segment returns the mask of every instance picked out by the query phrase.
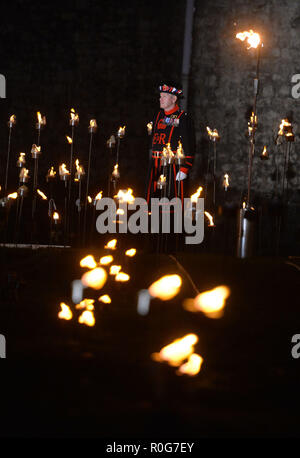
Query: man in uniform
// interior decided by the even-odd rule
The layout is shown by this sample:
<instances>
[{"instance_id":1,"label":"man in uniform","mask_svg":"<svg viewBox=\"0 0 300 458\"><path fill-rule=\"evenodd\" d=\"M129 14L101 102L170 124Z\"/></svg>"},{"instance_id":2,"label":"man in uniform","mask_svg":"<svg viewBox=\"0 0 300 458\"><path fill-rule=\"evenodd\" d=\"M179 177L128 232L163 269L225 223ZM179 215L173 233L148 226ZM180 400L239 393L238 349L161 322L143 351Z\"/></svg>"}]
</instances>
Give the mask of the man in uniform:
<instances>
[{"instance_id":1,"label":"man in uniform","mask_svg":"<svg viewBox=\"0 0 300 458\"><path fill-rule=\"evenodd\" d=\"M160 99L160 109L153 121L152 136L152 156L149 171L146 199L149 204L151 197L160 197L165 196L169 198L178 197L182 199L185 197L184 183L188 176L193 163L195 148L195 136L193 122L191 116L187 113L179 108L178 103L178 99L183 97L183 92L179 85L171 83L159 85ZM163 166L162 156L166 149L170 151L175 155L180 144L181 144L185 158L183 163L176 165L175 161L166 167ZM166 184L163 194L158 183L161 175L165 176Z\"/></svg>"}]
</instances>

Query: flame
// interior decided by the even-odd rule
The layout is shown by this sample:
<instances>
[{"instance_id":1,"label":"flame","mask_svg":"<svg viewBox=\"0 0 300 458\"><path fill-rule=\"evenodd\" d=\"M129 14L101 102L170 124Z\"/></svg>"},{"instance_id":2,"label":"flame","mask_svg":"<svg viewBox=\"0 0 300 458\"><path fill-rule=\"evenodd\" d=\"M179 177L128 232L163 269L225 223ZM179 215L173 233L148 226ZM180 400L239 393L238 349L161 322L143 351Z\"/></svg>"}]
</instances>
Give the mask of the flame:
<instances>
[{"instance_id":1,"label":"flame","mask_svg":"<svg viewBox=\"0 0 300 458\"><path fill-rule=\"evenodd\" d=\"M93 312L94 311L86 310L82 312L83 313L79 316L78 321L79 323L84 324L91 327L95 325L95 320Z\"/></svg>"},{"instance_id":2,"label":"flame","mask_svg":"<svg viewBox=\"0 0 300 458\"><path fill-rule=\"evenodd\" d=\"M177 375L181 375L184 374L192 376L197 374L200 372L201 366L203 362L203 358L199 355L195 353L192 353L189 357L187 362L181 365L177 371L176 372Z\"/></svg>"},{"instance_id":3,"label":"flame","mask_svg":"<svg viewBox=\"0 0 300 458\"><path fill-rule=\"evenodd\" d=\"M112 275L117 275L120 271L122 267L119 265L112 265L110 268L109 274Z\"/></svg>"},{"instance_id":4,"label":"flame","mask_svg":"<svg viewBox=\"0 0 300 458\"><path fill-rule=\"evenodd\" d=\"M125 132L126 126L122 126L124 127L120 127L118 131L118 135L120 136L124 136L125 134Z\"/></svg>"},{"instance_id":5,"label":"flame","mask_svg":"<svg viewBox=\"0 0 300 458\"><path fill-rule=\"evenodd\" d=\"M180 140L178 142L178 146L176 151L176 155L179 157L183 157L184 156L182 144Z\"/></svg>"},{"instance_id":6,"label":"flame","mask_svg":"<svg viewBox=\"0 0 300 458\"><path fill-rule=\"evenodd\" d=\"M88 196L87 199L89 203L92 203L92 199L91 196Z\"/></svg>"},{"instance_id":7,"label":"flame","mask_svg":"<svg viewBox=\"0 0 300 458\"><path fill-rule=\"evenodd\" d=\"M10 199L17 199L18 195L18 194L19 193L15 192L13 193L12 193L7 196L9 200Z\"/></svg>"},{"instance_id":8,"label":"flame","mask_svg":"<svg viewBox=\"0 0 300 458\"><path fill-rule=\"evenodd\" d=\"M87 256L81 259L80 262L80 266L84 268L86 267L90 269L94 269L97 265L96 261L95 260L93 255L87 255Z\"/></svg>"},{"instance_id":9,"label":"flame","mask_svg":"<svg viewBox=\"0 0 300 458\"><path fill-rule=\"evenodd\" d=\"M95 200L100 200L102 197L103 191L101 191L96 195Z\"/></svg>"},{"instance_id":10,"label":"flame","mask_svg":"<svg viewBox=\"0 0 300 458\"><path fill-rule=\"evenodd\" d=\"M243 209L247 208L246 207L246 202L244 201L242 205Z\"/></svg>"},{"instance_id":11,"label":"flame","mask_svg":"<svg viewBox=\"0 0 300 458\"><path fill-rule=\"evenodd\" d=\"M192 312L196 312L200 311L204 313L207 317L212 318L219 318L223 316L223 310L225 306L225 300L229 297L230 293L230 289L226 286L222 285L210 290L201 293L191 300L186 300L183 305L185 309Z\"/></svg>"},{"instance_id":12,"label":"flame","mask_svg":"<svg viewBox=\"0 0 300 458\"><path fill-rule=\"evenodd\" d=\"M267 150L265 145L264 148L261 154L263 156L267 156L268 155Z\"/></svg>"},{"instance_id":13,"label":"flame","mask_svg":"<svg viewBox=\"0 0 300 458\"><path fill-rule=\"evenodd\" d=\"M99 260L100 265L106 265L110 264L113 260L113 257L109 255L108 256L104 256L100 258L100 262Z\"/></svg>"},{"instance_id":14,"label":"flame","mask_svg":"<svg viewBox=\"0 0 300 458\"><path fill-rule=\"evenodd\" d=\"M118 168L118 164L116 164L115 166L114 164L114 169L112 173L113 176L118 176L119 173Z\"/></svg>"},{"instance_id":15,"label":"flame","mask_svg":"<svg viewBox=\"0 0 300 458\"><path fill-rule=\"evenodd\" d=\"M41 196L43 200L47 200L47 197L43 192L38 189L37 188L37 193Z\"/></svg>"},{"instance_id":16,"label":"flame","mask_svg":"<svg viewBox=\"0 0 300 458\"><path fill-rule=\"evenodd\" d=\"M206 211L204 213L207 217L209 221L209 225L210 227L215 226L212 215Z\"/></svg>"},{"instance_id":17,"label":"flame","mask_svg":"<svg viewBox=\"0 0 300 458\"><path fill-rule=\"evenodd\" d=\"M66 138L69 144L72 144L73 142L72 138L66 135Z\"/></svg>"},{"instance_id":18,"label":"flame","mask_svg":"<svg viewBox=\"0 0 300 458\"><path fill-rule=\"evenodd\" d=\"M151 355L153 360L160 362L166 361L169 365L174 366L180 366L183 361L191 355L194 351L194 346L198 341L197 335L191 333L186 335L183 337L175 340L170 344L162 348L159 353L154 353Z\"/></svg>"},{"instance_id":19,"label":"flame","mask_svg":"<svg viewBox=\"0 0 300 458\"><path fill-rule=\"evenodd\" d=\"M161 182L159 183L163 183L166 182L166 177L164 175L160 175L159 181Z\"/></svg>"},{"instance_id":20,"label":"flame","mask_svg":"<svg viewBox=\"0 0 300 458\"><path fill-rule=\"evenodd\" d=\"M56 171L54 171L54 167L52 166L50 170L49 168L48 175L50 177L55 177L56 173Z\"/></svg>"},{"instance_id":21,"label":"flame","mask_svg":"<svg viewBox=\"0 0 300 458\"><path fill-rule=\"evenodd\" d=\"M219 137L219 135L217 129L215 129L212 131L208 126L206 127L209 137L212 139L218 139Z\"/></svg>"},{"instance_id":22,"label":"flame","mask_svg":"<svg viewBox=\"0 0 300 458\"><path fill-rule=\"evenodd\" d=\"M278 135L282 135L286 134L284 132L284 128L289 127L291 127L291 123L287 120L289 119L282 119L281 123L279 127Z\"/></svg>"},{"instance_id":23,"label":"flame","mask_svg":"<svg viewBox=\"0 0 300 458\"><path fill-rule=\"evenodd\" d=\"M135 198L132 193L134 191L130 188L128 188L127 191L123 190L119 190L117 195L114 196L114 197L119 199L119 202L124 202L133 203L135 199Z\"/></svg>"},{"instance_id":24,"label":"flame","mask_svg":"<svg viewBox=\"0 0 300 458\"><path fill-rule=\"evenodd\" d=\"M76 173L78 176L78 177L85 174L85 173L83 168L84 167L79 164L79 160L77 158L75 162L76 169Z\"/></svg>"},{"instance_id":25,"label":"flame","mask_svg":"<svg viewBox=\"0 0 300 458\"><path fill-rule=\"evenodd\" d=\"M224 174L223 186L224 186L226 190L229 186L229 176L226 172L226 174Z\"/></svg>"},{"instance_id":26,"label":"flame","mask_svg":"<svg viewBox=\"0 0 300 458\"><path fill-rule=\"evenodd\" d=\"M108 244L104 246L104 249L109 249L114 250L116 249L117 239L113 239L111 240L107 243Z\"/></svg>"},{"instance_id":27,"label":"flame","mask_svg":"<svg viewBox=\"0 0 300 458\"><path fill-rule=\"evenodd\" d=\"M75 306L76 309L85 309L90 311L94 310L94 304L95 300L93 299L83 299L80 303Z\"/></svg>"},{"instance_id":28,"label":"flame","mask_svg":"<svg viewBox=\"0 0 300 458\"><path fill-rule=\"evenodd\" d=\"M181 276L174 274L176 275L167 275L162 277L151 285L148 289L149 293L152 297L158 298L162 300L169 300L178 294L182 283Z\"/></svg>"},{"instance_id":29,"label":"flame","mask_svg":"<svg viewBox=\"0 0 300 458\"><path fill-rule=\"evenodd\" d=\"M46 123L46 118L45 116L41 116L41 114L42 113L38 112L37 113L38 124L43 125L47 124Z\"/></svg>"},{"instance_id":30,"label":"flame","mask_svg":"<svg viewBox=\"0 0 300 458\"><path fill-rule=\"evenodd\" d=\"M10 122L14 124L15 124L16 120L16 114L15 116L14 114L10 116Z\"/></svg>"},{"instance_id":31,"label":"flame","mask_svg":"<svg viewBox=\"0 0 300 458\"><path fill-rule=\"evenodd\" d=\"M125 253L125 255L131 257L135 256L136 252L136 249L134 248L130 249L128 249Z\"/></svg>"},{"instance_id":32,"label":"flame","mask_svg":"<svg viewBox=\"0 0 300 458\"><path fill-rule=\"evenodd\" d=\"M84 286L93 288L94 289L101 289L105 283L107 279L107 275L106 271L102 268L101 267L97 267L85 273L81 278L81 280Z\"/></svg>"},{"instance_id":33,"label":"flame","mask_svg":"<svg viewBox=\"0 0 300 458\"><path fill-rule=\"evenodd\" d=\"M75 122L79 121L79 117L77 113L76 113L74 108L71 108L70 112L71 120L71 121L75 121Z\"/></svg>"},{"instance_id":34,"label":"flame","mask_svg":"<svg viewBox=\"0 0 300 458\"><path fill-rule=\"evenodd\" d=\"M66 168L66 164L64 163L60 165L59 168L59 175L63 176L64 175L69 175L70 173Z\"/></svg>"},{"instance_id":35,"label":"flame","mask_svg":"<svg viewBox=\"0 0 300 458\"><path fill-rule=\"evenodd\" d=\"M123 209L118 209L116 213L118 215L124 215L124 213L125 213Z\"/></svg>"},{"instance_id":36,"label":"flame","mask_svg":"<svg viewBox=\"0 0 300 458\"><path fill-rule=\"evenodd\" d=\"M153 123L154 122L149 122L147 125L147 130L149 135L152 133Z\"/></svg>"},{"instance_id":37,"label":"flame","mask_svg":"<svg viewBox=\"0 0 300 458\"><path fill-rule=\"evenodd\" d=\"M193 196L192 194L190 198L191 198L191 202L197 202L197 200L200 196L201 192L202 192L203 188L200 186L196 192L195 194L194 192Z\"/></svg>"},{"instance_id":38,"label":"flame","mask_svg":"<svg viewBox=\"0 0 300 458\"><path fill-rule=\"evenodd\" d=\"M91 119L90 122L90 127L97 127L97 123L95 119Z\"/></svg>"},{"instance_id":39,"label":"flame","mask_svg":"<svg viewBox=\"0 0 300 458\"><path fill-rule=\"evenodd\" d=\"M29 170L23 167L20 172L19 176L20 180L23 179L29 178Z\"/></svg>"},{"instance_id":40,"label":"flame","mask_svg":"<svg viewBox=\"0 0 300 458\"><path fill-rule=\"evenodd\" d=\"M254 31L250 29L250 31L246 31L236 34L236 38L242 40L240 41L244 41L246 38L249 45L250 46L246 49L254 48L257 48L261 41L260 39L260 35L258 33L252 32Z\"/></svg>"},{"instance_id":41,"label":"flame","mask_svg":"<svg viewBox=\"0 0 300 458\"><path fill-rule=\"evenodd\" d=\"M115 279L117 281L121 282L125 282L129 280L130 278L131 277L127 274L123 272L120 272L116 274Z\"/></svg>"},{"instance_id":42,"label":"flame","mask_svg":"<svg viewBox=\"0 0 300 458\"><path fill-rule=\"evenodd\" d=\"M53 219L57 221L58 219L59 221L59 217L60 217L58 213L58 212L55 211L53 214Z\"/></svg>"},{"instance_id":43,"label":"flame","mask_svg":"<svg viewBox=\"0 0 300 458\"><path fill-rule=\"evenodd\" d=\"M25 159L25 153L21 152L18 159L18 163L23 164L25 164L26 160Z\"/></svg>"},{"instance_id":44,"label":"flame","mask_svg":"<svg viewBox=\"0 0 300 458\"><path fill-rule=\"evenodd\" d=\"M73 315L71 310L69 306L66 304L62 302L60 304L61 310L58 314L58 316L60 319L71 320Z\"/></svg>"},{"instance_id":45,"label":"flame","mask_svg":"<svg viewBox=\"0 0 300 458\"><path fill-rule=\"evenodd\" d=\"M105 294L107 295L103 295L98 298L98 301L102 302L106 304L111 303L111 299L109 295Z\"/></svg>"}]
</instances>

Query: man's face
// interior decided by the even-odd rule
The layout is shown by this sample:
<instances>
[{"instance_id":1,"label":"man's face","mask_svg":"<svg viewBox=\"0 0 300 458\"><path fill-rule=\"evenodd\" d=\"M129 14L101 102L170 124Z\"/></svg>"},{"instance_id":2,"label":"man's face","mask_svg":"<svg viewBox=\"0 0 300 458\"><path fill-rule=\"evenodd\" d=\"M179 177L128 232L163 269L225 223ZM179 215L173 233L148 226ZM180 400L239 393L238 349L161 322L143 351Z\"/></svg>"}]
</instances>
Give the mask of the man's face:
<instances>
[{"instance_id":1,"label":"man's face","mask_svg":"<svg viewBox=\"0 0 300 458\"><path fill-rule=\"evenodd\" d=\"M174 108L177 98L178 97L172 94L161 92L160 95L160 108L164 109L165 111L169 111L173 108Z\"/></svg>"}]
</instances>

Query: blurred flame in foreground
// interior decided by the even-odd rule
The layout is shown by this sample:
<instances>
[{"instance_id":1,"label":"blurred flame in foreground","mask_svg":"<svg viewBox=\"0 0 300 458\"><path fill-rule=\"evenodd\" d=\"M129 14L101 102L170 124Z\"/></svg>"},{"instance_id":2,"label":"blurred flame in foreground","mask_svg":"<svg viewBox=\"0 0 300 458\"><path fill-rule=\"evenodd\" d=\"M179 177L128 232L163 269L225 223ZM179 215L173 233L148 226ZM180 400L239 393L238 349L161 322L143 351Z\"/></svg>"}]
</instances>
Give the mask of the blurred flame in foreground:
<instances>
[{"instance_id":1,"label":"blurred flame in foreground","mask_svg":"<svg viewBox=\"0 0 300 458\"><path fill-rule=\"evenodd\" d=\"M80 303L75 306L76 309L85 309L90 311L94 310L94 299L83 299Z\"/></svg>"},{"instance_id":2,"label":"blurred flame in foreground","mask_svg":"<svg viewBox=\"0 0 300 458\"><path fill-rule=\"evenodd\" d=\"M189 356L188 361L180 366L176 372L177 375L182 375L184 374L192 376L197 374L200 371L203 360L203 358L199 355L195 353L194 353Z\"/></svg>"},{"instance_id":3,"label":"blurred flame in foreground","mask_svg":"<svg viewBox=\"0 0 300 458\"><path fill-rule=\"evenodd\" d=\"M113 257L109 255L107 256L105 256L101 257L99 263L102 265L106 265L110 264L113 260Z\"/></svg>"},{"instance_id":4,"label":"blurred flame in foreground","mask_svg":"<svg viewBox=\"0 0 300 458\"><path fill-rule=\"evenodd\" d=\"M71 310L69 306L66 304L62 302L60 304L61 310L58 314L58 316L60 319L71 320L73 315Z\"/></svg>"},{"instance_id":5,"label":"blurred flame in foreground","mask_svg":"<svg viewBox=\"0 0 300 458\"><path fill-rule=\"evenodd\" d=\"M123 266L117 265L114 265L110 266L110 269L109 274L112 275L117 275L120 271L122 267Z\"/></svg>"},{"instance_id":6,"label":"blurred flame in foreground","mask_svg":"<svg viewBox=\"0 0 300 458\"><path fill-rule=\"evenodd\" d=\"M131 277L127 274L123 272L120 272L116 274L115 279L117 281L121 282L125 282L129 280L130 278Z\"/></svg>"},{"instance_id":7,"label":"blurred flame in foreground","mask_svg":"<svg viewBox=\"0 0 300 458\"><path fill-rule=\"evenodd\" d=\"M111 303L111 299L109 295L105 294L107 295L103 295L98 298L98 301L108 304L109 303Z\"/></svg>"},{"instance_id":8,"label":"blurred flame in foreground","mask_svg":"<svg viewBox=\"0 0 300 458\"><path fill-rule=\"evenodd\" d=\"M114 250L116 249L117 239L113 239L111 240L107 243L108 244L104 246L104 249L109 249Z\"/></svg>"},{"instance_id":9,"label":"blurred flame in foreground","mask_svg":"<svg viewBox=\"0 0 300 458\"><path fill-rule=\"evenodd\" d=\"M176 295L177 295L180 289L182 283L181 276L174 274L176 275L167 275L162 277L151 285L148 289L149 294L153 297L158 298L162 300L168 300L172 299Z\"/></svg>"},{"instance_id":10,"label":"blurred flame in foreground","mask_svg":"<svg viewBox=\"0 0 300 458\"><path fill-rule=\"evenodd\" d=\"M183 306L187 311L196 312L200 311L204 313L207 317L212 318L220 318L223 316L224 312L225 303L230 294L230 289L226 286L222 285L215 288L211 290L206 291L198 295L193 299L188 299L184 301Z\"/></svg>"},{"instance_id":11,"label":"blurred flame in foreground","mask_svg":"<svg viewBox=\"0 0 300 458\"><path fill-rule=\"evenodd\" d=\"M240 39L242 41L246 40L249 45L250 46L246 49L254 48L257 48L260 43L260 36L257 32L256 34L251 28L250 31L246 31L236 34L236 38Z\"/></svg>"},{"instance_id":12,"label":"blurred flame in foreground","mask_svg":"<svg viewBox=\"0 0 300 458\"><path fill-rule=\"evenodd\" d=\"M158 362L166 361L169 365L174 366L180 366L184 360L188 358L194 351L194 346L198 341L197 335L191 333L186 335L183 337L175 340L170 344L162 348L159 353L154 353L151 355L152 359Z\"/></svg>"},{"instance_id":13,"label":"blurred flame in foreground","mask_svg":"<svg viewBox=\"0 0 300 458\"><path fill-rule=\"evenodd\" d=\"M79 315L78 322L82 324L86 324L88 326L94 326L95 324L95 320L93 312L88 310L85 310L85 312L84 310L80 316Z\"/></svg>"},{"instance_id":14,"label":"blurred flame in foreground","mask_svg":"<svg viewBox=\"0 0 300 458\"><path fill-rule=\"evenodd\" d=\"M99 267L85 273L81 278L82 284L87 287L90 287L94 289L101 289L105 283L107 279L107 274L106 272L103 268Z\"/></svg>"},{"instance_id":15,"label":"blurred flame in foreground","mask_svg":"<svg viewBox=\"0 0 300 458\"><path fill-rule=\"evenodd\" d=\"M86 267L90 269L94 269L97 265L96 261L95 260L93 255L87 255L87 256L82 259L81 258L80 265L82 267Z\"/></svg>"},{"instance_id":16,"label":"blurred flame in foreground","mask_svg":"<svg viewBox=\"0 0 300 458\"><path fill-rule=\"evenodd\" d=\"M17 199L18 195L18 194L19 193L15 192L13 193L12 193L7 196L9 200L10 199Z\"/></svg>"},{"instance_id":17,"label":"blurred flame in foreground","mask_svg":"<svg viewBox=\"0 0 300 458\"><path fill-rule=\"evenodd\" d=\"M125 255L131 257L135 256L136 252L136 249L134 248L130 249L128 249L125 253Z\"/></svg>"}]
</instances>

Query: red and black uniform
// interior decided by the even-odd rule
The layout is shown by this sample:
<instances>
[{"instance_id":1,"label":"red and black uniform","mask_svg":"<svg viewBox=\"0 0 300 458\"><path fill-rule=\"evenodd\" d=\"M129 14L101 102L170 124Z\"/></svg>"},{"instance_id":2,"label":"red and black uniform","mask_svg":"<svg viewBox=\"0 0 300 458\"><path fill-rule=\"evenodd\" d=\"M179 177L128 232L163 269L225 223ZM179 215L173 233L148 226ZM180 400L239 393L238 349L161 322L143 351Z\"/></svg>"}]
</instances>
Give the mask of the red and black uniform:
<instances>
[{"instance_id":1,"label":"red and black uniform","mask_svg":"<svg viewBox=\"0 0 300 458\"><path fill-rule=\"evenodd\" d=\"M150 197L161 197L161 191L157 189L157 181L163 173L163 167L161 161L162 150L169 144L175 155L180 140L182 145L185 157L185 163L179 167L174 163L166 167L169 174L171 167L171 174L167 177L170 182L166 196L170 199L174 197L184 198L184 180L176 181L176 175L179 170L188 175L193 163L195 148L195 140L194 127L192 119L185 111L179 109L177 104L170 112L165 112L162 108L153 120L152 139L152 154L151 163L149 169L147 191L146 199L149 204Z\"/></svg>"}]
</instances>

